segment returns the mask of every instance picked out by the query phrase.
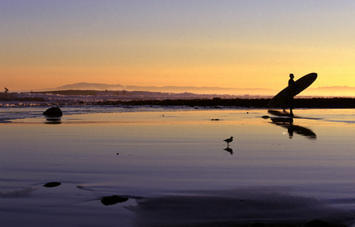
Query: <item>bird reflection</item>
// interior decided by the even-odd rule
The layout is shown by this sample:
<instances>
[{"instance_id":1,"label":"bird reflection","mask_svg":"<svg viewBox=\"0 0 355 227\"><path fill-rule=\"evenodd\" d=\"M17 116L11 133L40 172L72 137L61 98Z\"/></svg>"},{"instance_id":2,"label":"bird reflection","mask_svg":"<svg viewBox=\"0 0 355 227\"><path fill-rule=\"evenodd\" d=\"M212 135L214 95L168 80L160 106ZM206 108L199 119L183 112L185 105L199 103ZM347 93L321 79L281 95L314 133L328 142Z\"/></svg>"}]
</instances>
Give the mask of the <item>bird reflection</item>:
<instances>
[{"instance_id":1,"label":"bird reflection","mask_svg":"<svg viewBox=\"0 0 355 227\"><path fill-rule=\"evenodd\" d=\"M309 139L315 140L317 137L317 135L310 129L302 126L296 125L293 124L293 118L289 118L275 117L276 118L271 118L272 122L271 123L273 124L287 129L289 136L290 139L292 139L294 134L295 133L305 137Z\"/></svg>"},{"instance_id":2,"label":"bird reflection","mask_svg":"<svg viewBox=\"0 0 355 227\"><path fill-rule=\"evenodd\" d=\"M225 148L223 149L228 152L229 153L231 154L229 155L233 155L234 154L233 149L228 146Z\"/></svg>"}]
</instances>

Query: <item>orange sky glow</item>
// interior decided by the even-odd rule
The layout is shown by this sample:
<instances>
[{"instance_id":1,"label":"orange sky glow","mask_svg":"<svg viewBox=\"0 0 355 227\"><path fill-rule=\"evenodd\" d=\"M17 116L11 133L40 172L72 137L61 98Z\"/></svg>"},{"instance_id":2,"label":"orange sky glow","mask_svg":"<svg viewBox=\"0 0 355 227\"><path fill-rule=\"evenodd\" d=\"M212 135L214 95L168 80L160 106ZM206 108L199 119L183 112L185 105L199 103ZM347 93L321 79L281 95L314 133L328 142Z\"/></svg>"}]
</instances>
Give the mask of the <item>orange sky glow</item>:
<instances>
[{"instance_id":1,"label":"orange sky glow","mask_svg":"<svg viewBox=\"0 0 355 227\"><path fill-rule=\"evenodd\" d=\"M348 1L300 1L292 4L274 0L249 3L242 1L208 1L204 4L201 0L191 3L187 1L147 1L143 3L136 1L79 1L70 2L32 0L34 1L4 1L0 3L0 85L14 91L25 91L55 88L65 84L83 82L149 86L183 86L236 88L235 92L231 90L225 91L232 94L239 94L238 88L243 89L242 93L257 93L260 88L260 95L277 92L286 86L289 73L294 73L297 78L311 72L317 72L319 76L317 80L303 95L344 96L355 96L355 66L352 62L355 58L355 31L351 29L355 24L351 18L355 3Z\"/></svg>"}]
</instances>

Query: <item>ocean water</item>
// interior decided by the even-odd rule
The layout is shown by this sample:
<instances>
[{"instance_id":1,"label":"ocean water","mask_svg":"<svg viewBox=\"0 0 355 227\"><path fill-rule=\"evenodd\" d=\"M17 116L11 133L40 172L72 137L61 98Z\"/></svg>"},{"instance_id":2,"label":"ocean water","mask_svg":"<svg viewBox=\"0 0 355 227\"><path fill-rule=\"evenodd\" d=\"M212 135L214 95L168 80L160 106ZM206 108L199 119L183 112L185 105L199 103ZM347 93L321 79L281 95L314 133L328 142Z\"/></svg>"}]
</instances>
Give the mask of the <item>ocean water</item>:
<instances>
[{"instance_id":1,"label":"ocean water","mask_svg":"<svg viewBox=\"0 0 355 227\"><path fill-rule=\"evenodd\" d=\"M141 107L131 108L127 107L105 106L92 106L88 105L86 106L76 106L62 107L62 109L65 113L65 115L85 114L94 113L103 113L124 112L139 112L154 111L160 108L146 107ZM26 107L17 106L9 108L6 107L0 108L0 123L7 123L11 121L16 119L35 118L40 118L44 116L42 114L46 108L42 106Z\"/></svg>"},{"instance_id":2,"label":"ocean water","mask_svg":"<svg viewBox=\"0 0 355 227\"><path fill-rule=\"evenodd\" d=\"M87 109L73 107L63 109L64 115L60 122L47 122L41 115L42 110L38 108L1 109L0 138L0 217L5 226L22 226L29 222L36 226L179 226L218 223L234 223L241 224L258 222L301 223L316 219L351 225L355 219L355 109L310 109L296 110L292 124L289 119L270 115L266 110L210 110L101 108ZM129 200L109 205L102 204L101 198L116 195ZM43 186L46 182L61 182L59 187L48 188ZM224 139L234 136L234 140L228 147Z\"/></svg>"}]
</instances>

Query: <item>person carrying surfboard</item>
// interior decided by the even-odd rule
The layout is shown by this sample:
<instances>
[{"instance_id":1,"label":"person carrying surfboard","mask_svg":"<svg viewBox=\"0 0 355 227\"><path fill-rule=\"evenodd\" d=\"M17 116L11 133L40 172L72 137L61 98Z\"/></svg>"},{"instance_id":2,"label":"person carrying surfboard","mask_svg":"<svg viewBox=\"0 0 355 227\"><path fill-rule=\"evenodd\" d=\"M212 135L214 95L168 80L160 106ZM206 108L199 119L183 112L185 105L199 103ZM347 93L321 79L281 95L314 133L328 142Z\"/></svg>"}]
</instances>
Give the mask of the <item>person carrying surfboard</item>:
<instances>
[{"instance_id":1,"label":"person carrying surfboard","mask_svg":"<svg viewBox=\"0 0 355 227\"><path fill-rule=\"evenodd\" d=\"M295 93L296 87L296 85L294 79L294 75L291 73L289 76L290 78L288 82L288 86L290 90L290 93L288 101L288 105L290 109L290 115L293 116L294 100L294 96L296 92Z\"/></svg>"},{"instance_id":2,"label":"person carrying surfboard","mask_svg":"<svg viewBox=\"0 0 355 227\"><path fill-rule=\"evenodd\" d=\"M288 82L288 86L275 95L270 101L268 105L270 111L270 108L282 108L284 112L284 115L293 115L292 111L294 107L294 96L295 96L300 93L312 84L317 78L317 73L310 73L294 81L294 75L290 73L290 78ZM291 113L286 113L285 109L288 109L286 108L290 108Z\"/></svg>"}]
</instances>

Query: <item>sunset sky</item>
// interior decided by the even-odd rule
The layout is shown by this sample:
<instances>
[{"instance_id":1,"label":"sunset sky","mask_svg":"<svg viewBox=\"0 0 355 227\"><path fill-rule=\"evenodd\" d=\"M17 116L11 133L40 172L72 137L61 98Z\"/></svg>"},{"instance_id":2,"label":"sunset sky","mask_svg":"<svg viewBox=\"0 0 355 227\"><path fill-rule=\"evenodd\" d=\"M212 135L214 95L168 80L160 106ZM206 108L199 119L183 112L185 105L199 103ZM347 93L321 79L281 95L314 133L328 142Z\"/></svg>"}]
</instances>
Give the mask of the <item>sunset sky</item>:
<instances>
[{"instance_id":1,"label":"sunset sky","mask_svg":"<svg viewBox=\"0 0 355 227\"><path fill-rule=\"evenodd\" d=\"M309 91L320 95L355 95L355 0L231 0L174 0L125 0L0 0L0 88L7 86L10 90L31 90L53 88L66 84L84 82L147 86L184 86L234 88L279 90L287 85L288 74L292 72L297 78L311 72L317 72L319 76Z\"/></svg>"}]
</instances>

